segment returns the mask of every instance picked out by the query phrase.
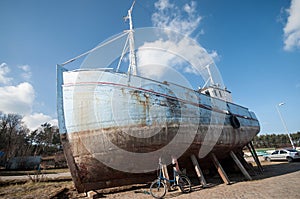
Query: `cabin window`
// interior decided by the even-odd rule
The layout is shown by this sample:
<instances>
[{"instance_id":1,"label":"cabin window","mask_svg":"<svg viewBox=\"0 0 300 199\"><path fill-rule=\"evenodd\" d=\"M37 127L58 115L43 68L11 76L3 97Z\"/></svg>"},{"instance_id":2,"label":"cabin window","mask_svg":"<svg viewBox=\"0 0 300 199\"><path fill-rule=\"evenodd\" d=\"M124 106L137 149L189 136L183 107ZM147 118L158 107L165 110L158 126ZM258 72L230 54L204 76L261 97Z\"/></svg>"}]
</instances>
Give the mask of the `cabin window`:
<instances>
[{"instance_id":1,"label":"cabin window","mask_svg":"<svg viewBox=\"0 0 300 199\"><path fill-rule=\"evenodd\" d=\"M215 97L216 96L218 96L216 90L214 90Z\"/></svg>"},{"instance_id":2,"label":"cabin window","mask_svg":"<svg viewBox=\"0 0 300 199\"><path fill-rule=\"evenodd\" d=\"M219 94L221 98L222 96L221 91L219 91Z\"/></svg>"}]
</instances>

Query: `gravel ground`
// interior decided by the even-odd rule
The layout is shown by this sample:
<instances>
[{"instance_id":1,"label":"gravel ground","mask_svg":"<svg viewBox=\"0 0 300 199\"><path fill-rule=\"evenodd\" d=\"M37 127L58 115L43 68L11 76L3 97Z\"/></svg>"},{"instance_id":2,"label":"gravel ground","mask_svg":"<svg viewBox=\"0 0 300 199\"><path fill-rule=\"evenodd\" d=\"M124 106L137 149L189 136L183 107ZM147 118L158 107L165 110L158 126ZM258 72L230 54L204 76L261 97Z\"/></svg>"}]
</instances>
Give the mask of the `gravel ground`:
<instances>
[{"instance_id":1,"label":"gravel ground","mask_svg":"<svg viewBox=\"0 0 300 199\"><path fill-rule=\"evenodd\" d=\"M209 188L204 189L197 185L193 186L193 191L187 194L183 194L179 191L167 192L165 198L213 198L217 199L230 198L255 198L259 199L264 198L300 198L300 162L287 163L285 162L277 162L273 163L263 162L264 171L264 175L251 175L254 179L251 181L244 181L244 178L240 175L229 175L229 179L233 182L231 185L226 185L217 177L206 179L210 185ZM75 191L72 181L66 182L47 182L33 183L31 182L19 185L0 186L0 198L88 198L83 194L79 194ZM135 186L121 191L120 189L111 193L96 194L95 192L89 192L90 198L110 198L135 199L152 198L149 192L149 186ZM192 184L198 184L197 180L195 179Z\"/></svg>"},{"instance_id":2,"label":"gravel ground","mask_svg":"<svg viewBox=\"0 0 300 199\"><path fill-rule=\"evenodd\" d=\"M296 162L294 163L279 163L264 165L265 170L263 175L251 176L255 179L251 181L241 181L244 179L233 178L240 180L240 181L234 182L230 185L220 184L212 184L211 187L204 189L198 186L193 186L193 192L186 194L182 194L178 191L174 192L170 192L166 194L165 198L178 198L182 199L193 198L205 199L209 198L220 199L228 198L231 199L240 198L247 199L247 198L251 199L255 198L259 199L268 198L276 198L280 199L285 198L300 198L300 162ZM146 188L133 191L135 190L125 192L103 195L107 198L122 198L126 199L139 198L152 198L150 195L146 194L149 189ZM206 180L210 183L210 178ZM232 178L229 176L230 180Z\"/></svg>"}]
</instances>

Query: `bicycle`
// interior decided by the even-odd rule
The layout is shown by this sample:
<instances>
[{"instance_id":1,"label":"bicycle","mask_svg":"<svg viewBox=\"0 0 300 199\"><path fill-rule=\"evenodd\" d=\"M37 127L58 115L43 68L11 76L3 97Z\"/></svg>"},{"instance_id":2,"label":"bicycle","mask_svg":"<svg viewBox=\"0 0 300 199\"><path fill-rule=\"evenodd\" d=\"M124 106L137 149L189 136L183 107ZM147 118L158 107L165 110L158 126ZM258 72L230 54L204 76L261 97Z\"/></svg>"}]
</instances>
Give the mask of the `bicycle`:
<instances>
[{"instance_id":1,"label":"bicycle","mask_svg":"<svg viewBox=\"0 0 300 199\"><path fill-rule=\"evenodd\" d=\"M174 188L178 186L180 189L182 193L189 193L191 190L191 182L187 176L182 174L179 174L174 167L177 165L175 164L173 164L173 180L163 177L162 170L162 164L163 163L159 162L159 173L158 178L151 183L150 190L150 194L155 198L162 198L165 196L167 188L166 185L167 184L163 181L166 181L173 185L170 187Z\"/></svg>"}]
</instances>

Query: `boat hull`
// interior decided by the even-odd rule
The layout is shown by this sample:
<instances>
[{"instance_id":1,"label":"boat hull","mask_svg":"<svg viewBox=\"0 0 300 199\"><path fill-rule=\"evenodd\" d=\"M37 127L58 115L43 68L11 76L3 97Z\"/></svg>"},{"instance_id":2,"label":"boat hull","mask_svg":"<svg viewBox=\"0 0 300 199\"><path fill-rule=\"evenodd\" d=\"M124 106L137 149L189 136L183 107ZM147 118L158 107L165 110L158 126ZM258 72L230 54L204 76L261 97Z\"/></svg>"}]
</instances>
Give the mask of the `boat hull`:
<instances>
[{"instance_id":1,"label":"boat hull","mask_svg":"<svg viewBox=\"0 0 300 199\"><path fill-rule=\"evenodd\" d=\"M214 153L221 159L228 157L230 151L240 151L259 131L259 124L255 114L240 106L217 99L213 99L208 96L180 86L168 83L162 83L135 76L130 77L126 75L104 71L79 71L67 72L62 68L58 68L58 108L61 137L68 164L70 168L73 180L78 192L130 184L147 182L152 179L160 157L164 157L167 164L170 163L171 157L178 158L180 166L187 167L192 164L189 159L192 154L196 155L203 168L212 166L206 159L210 153ZM235 126L232 122L232 116L239 121L239 127Z\"/></svg>"},{"instance_id":2,"label":"boat hull","mask_svg":"<svg viewBox=\"0 0 300 199\"><path fill-rule=\"evenodd\" d=\"M105 134L115 138L119 137L119 132L112 130L95 130L92 131L73 133L70 136L62 135L63 145L77 190L81 192L95 189L99 189L124 185L140 183L145 183L154 178L154 174L150 172L144 173L135 173L123 172L109 167L97 159L94 154L91 154L85 146L84 142L89 142L90 139L97 140L103 138ZM250 127L233 131L231 126L227 127L224 127L217 144L215 144L210 153L214 153L221 159L228 157L230 150L239 151L248 143L249 143L259 130L257 127ZM200 127L193 143L178 160L180 166L187 167L191 166L191 162L189 161L190 155L194 154L197 155L201 147L205 144L203 140L205 136L202 132L207 132L208 127ZM158 144L152 145L145 143L136 144L135 140L119 139L118 143L126 143L123 147L134 152L140 152L141 150L144 152L156 150L160 149L168 143L168 141L154 140ZM199 160L202 168L208 168L212 166L210 162L204 159L209 158L209 154ZM130 164L138 164L138 162L131 162L126 159L126 156L119 160ZM110 156L110 151L100 154ZM172 129L167 133L171 134L177 131ZM82 140L84 133L88 140ZM158 161L152 163L157 166ZM111 156L112 160L117 157ZM227 142L223 142L222 140L227 140ZM129 145L135 147L128 147Z\"/></svg>"}]
</instances>

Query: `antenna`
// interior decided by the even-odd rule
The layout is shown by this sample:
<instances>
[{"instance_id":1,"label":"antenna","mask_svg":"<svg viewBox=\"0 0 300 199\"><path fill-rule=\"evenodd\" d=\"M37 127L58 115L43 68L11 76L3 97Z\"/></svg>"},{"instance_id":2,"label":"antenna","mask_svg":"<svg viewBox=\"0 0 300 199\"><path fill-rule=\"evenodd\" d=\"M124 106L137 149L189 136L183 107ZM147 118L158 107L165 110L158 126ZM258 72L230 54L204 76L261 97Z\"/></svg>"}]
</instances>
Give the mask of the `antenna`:
<instances>
[{"instance_id":1,"label":"antenna","mask_svg":"<svg viewBox=\"0 0 300 199\"><path fill-rule=\"evenodd\" d=\"M127 20L128 18L129 22L129 31L128 29L129 35L128 34L129 42L129 54L130 58L129 62L128 73L129 75L134 74L132 75L137 75L136 57L135 50L134 38L134 34L132 18L132 11L135 4L135 1L133 1L133 3L129 10L128 11L128 15L123 19Z\"/></svg>"}]
</instances>

